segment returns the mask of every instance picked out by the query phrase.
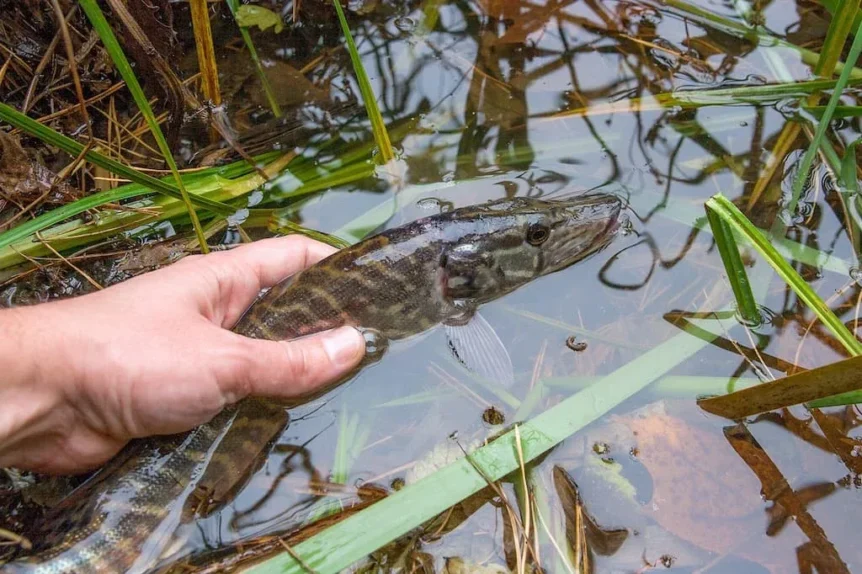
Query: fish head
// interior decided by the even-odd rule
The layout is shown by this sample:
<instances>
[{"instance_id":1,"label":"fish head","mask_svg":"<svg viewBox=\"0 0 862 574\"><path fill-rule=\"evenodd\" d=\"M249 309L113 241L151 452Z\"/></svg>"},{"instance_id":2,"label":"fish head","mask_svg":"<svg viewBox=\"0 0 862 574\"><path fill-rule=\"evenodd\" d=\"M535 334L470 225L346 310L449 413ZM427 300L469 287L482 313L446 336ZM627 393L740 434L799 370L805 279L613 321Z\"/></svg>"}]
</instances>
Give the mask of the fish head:
<instances>
[{"instance_id":1,"label":"fish head","mask_svg":"<svg viewBox=\"0 0 862 574\"><path fill-rule=\"evenodd\" d=\"M472 209L456 210L452 216L462 218L462 230L455 241L448 244L441 258L442 279L447 298L490 301L539 277L567 267L604 248L615 235L621 224L623 205L618 197L606 194L594 194L566 200L543 200L523 197L492 202Z\"/></svg>"}]
</instances>

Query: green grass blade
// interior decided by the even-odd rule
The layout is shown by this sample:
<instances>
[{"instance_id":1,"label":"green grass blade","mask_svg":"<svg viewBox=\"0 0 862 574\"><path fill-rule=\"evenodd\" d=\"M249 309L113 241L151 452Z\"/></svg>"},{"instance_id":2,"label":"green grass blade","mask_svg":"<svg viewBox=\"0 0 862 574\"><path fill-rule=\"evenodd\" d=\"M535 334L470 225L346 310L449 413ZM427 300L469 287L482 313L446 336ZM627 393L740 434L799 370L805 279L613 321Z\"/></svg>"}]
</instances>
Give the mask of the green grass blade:
<instances>
[{"instance_id":1,"label":"green grass blade","mask_svg":"<svg viewBox=\"0 0 862 574\"><path fill-rule=\"evenodd\" d=\"M510 431L488 445L477 450L471 455L472 463L463 458L410 485L294 547L294 552L319 574L336 574L358 560L418 526L487 486L485 479L472 465L477 465L490 480L498 480L520 467L515 447L515 432ZM533 460L636 393L708 344L700 339L682 333L673 337L584 390L563 401L520 427L521 441L525 463ZM247 572L255 574L272 574L279 573L306 574L306 570L285 552L251 568Z\"/></svg>"},{"instance_id":2,"label":"green grass blade","mask_svg":"<svg viewBox=\"0 0 862 574\"><path fill-rule=\"evenodd\" d=\"M843 406L862 403L862 391L852 391L850 392L838 394L830 397L812 401L806 405L810 408L822 408L836 406Z\"/></svg>"},{"instance_id":3,"label":"green grass blade","mask_svg":"<svg viewBox=\"0 0 862 574\"><path fill-rule=\"evenodd\" d=\"M208 253L208 246L198 216L180 176L178 168L159 125L146 97L118 41L104 15L95 0L79 0L79 3L102 41L118 72L125 82L149 128L165 160L174 176L175 182L185 204L203 253Z\"/></svg>"},{"instance_id":4,"label":"green grass blade","mask_svg":"<svg viewBox=\"0 0 862 574\"><path fill-rule=\"evenodd\" d=\"M836 89L837 80L808 80L810 81L792 82L755 86L745 86L685 92L684 91L660 93L652 97L664 106L680 106L690 108L709 106L762 105L773 103L791 97L802 97L817 93L824 90ZM862 78L848 79L847 85L855 86L862 83Z\"/></svg>"},{"instance_id":5,"label":"green grass blade","mask_svg":"<svg viewBox=\"0 0 862 574\"><path fill-rule=\"evenodd\" d=\"M283 117L283 112L277 101L272 87L264 71L258 54L247 28L242 26L237 22L241 36L244 42L255 67L255 71L261 84L270 107L273 113L277 117ZM225 0L235 20L239 6L239 0Z\"/></svg>"},{"instance_id":6,"label":"green grass blade","mask_svg":"<svg viewBox=\"0 0 862 574\"><path fill-rule=\"evenodd\" d=\"M818 317L821 321L852 356L862 353L862 345L825 303L793 268L780 255L768 239L723 195L717 194L707 201L707 208L712 210L719 216L737 233L746 238L774 269L782 279Z\"/></svg>"},{"instance_id":7,"label":"green grass blade","mask_svg":"<svg viewBox=\"0 0 862 574\"><path fill-rule=\"evenodd\" d=\"M762 322L757 304L754 298L745 268L740 256L736 240L730 227L719 215L707 206L706 210L709 223L737 303L739 313L746 322L751 325L758 325Z\"/></svg>"},{"instance_id":8,"label":"green grass blade","mask_svg":"<svg viewBox=\"0 0 862 574\"><path fill-rule=\"evenodd\" d=\"M858 0L838 0L837 11L833 14L828 31L820 52L820 57L814 68L815 75L829 77L840 59L842 51L848 36L852 28L859 4Z\"/></svg>"},{"instance_id":9,"label":"green grass blade","mask_svg":"<svg viewBox=\"0 0 862 574\"><path fill-rule=\"evenodd\" d=\"M762 384L760 379L753 377L732 377L683 375L679 376L664 376L653 383L645 392L655 399L677 398L694 399L706 395L714 395L752 387ZM599 378L594 376L573 376L569 377L551 377L540 380L546 387L572 390L579 390L587 387L596 382Z\"/></svg>"},{"instance_id":10,"label":"green grass blade","mask_svg":"<svg viewBox=\"0 0 862 574\"><path fill-rule=\"evenodd\" d=\"M858 117L862 116L862 106L853 106L840 105L836 106L832 115L833 119L854 117ZM805 112L809 113L819 120L821 119L826 109L826 106L807 106L808 105L802 107Z\"/></svg>"},{"instance_id":11,"label":"green grass blade","mask_svg":"<svg viewBox=\"0 0 862 574\"><path fill-rule=\"evenodd\" d=\"M360 57L339 0L333 0L333 4L337 13L340 24L347 43L347 47L362 96L372 127L373 135L378 147L382 164L388 163L395 157L387 130L377 105L376 98Z\"/></svg>"},{"instance_id":12,"label":"green grass blade","mask_svg":"<svg viewBox=\"0 0 862 574\"><path fill-rule=\"evenodd\" d=\"M819 0L819 3L825 7L830 14L834 15L841 10L842 0ZM859 27L862 23L862 11L857 7L851 15L851 30Z\"/></svg>"},{"instance_id":13,"label":"green grass blade","mask_svg":"<svg viewBox=\"0 0 862 574\"><path fill-rule=\"evenodd\" d=\"M786 209L792 213L795 209L805 183L809 175L812 163L832 119L832 115L849 80L851 70L849 66L843 69L841 73L821 119L817 126L814 137L800 163L799 169L792 188L791 197L787 204ZM848 56L848 62L856 62L862 52L862 24L860 24L855 37Z\"/></svg>"},{"instance_id":14,"label":"green grass blade","mask_svg":"<svg viewBox=\"0 0 862 574\"><path fill-rule=\"evenodd\" d=\"M176 220L187 213L183 202L174 198L158 197L152 200L146 199L128 207L157 207L158 213L153 215L132 211L121 211L106 215L87 223L80 220L74 220L46 229L42 235L56 249L61 251L94 243L141 226L159 221ZM188 188L194 196L216 197L221 200L230 200L244 196L264 184L266 180L248 164L235 167L234 172L247 174L233 181L221 176L229 171L213 170L204 178L195 174L187 174ZM19 241L0 248L0 268L4 268L24 260L24 256L34 257L44 254L48 250L41 241L34 241L28 236ZM264 170L279 171L290 156L270 163ZM271 214L271 209L259 216L259 210L250 210L249 219L260 216L267 222Z\"/></svg>"},{"instance_id":15,"label":"green grass blade","mask_svg":"<svg viewBox=\"0 0 862 574\"><path fill-rule=\"evenodd\" d=\"M33 219L18 225L0 235L0 249L24 239L38 232L43 231L60 222L69 219L89 210L105 205L151 194L153 190L140 184L132 183L85 197L72 203L61 206L44 213ZM183 175L184 182L188 185L210 179L216 182L224 181L230 185L230 178L245 176L253 169L245 160L228 165ZM217 202L212 203L224 206L227 215L236 211L230 206ZM193 196L196 203L206 203L213 200L202 199ZM180 199L177 191L175 196L169 196L175 199ZM165 182L169 178L164 178L160 181Z\"/></svg>"},{"instance_id":16,"label":"green grass blade","mask_svg":"<svg viewBox=\"0 0 862 574\"><path fill-rule=\"evenodd\" d=\"M846 148L844 157L841 162L841 168L839 174L841 187L846 190L858 198L859 190L857 175L856 148L862 139L861 138L854 141Z\"/></svg>"}]
</instances>

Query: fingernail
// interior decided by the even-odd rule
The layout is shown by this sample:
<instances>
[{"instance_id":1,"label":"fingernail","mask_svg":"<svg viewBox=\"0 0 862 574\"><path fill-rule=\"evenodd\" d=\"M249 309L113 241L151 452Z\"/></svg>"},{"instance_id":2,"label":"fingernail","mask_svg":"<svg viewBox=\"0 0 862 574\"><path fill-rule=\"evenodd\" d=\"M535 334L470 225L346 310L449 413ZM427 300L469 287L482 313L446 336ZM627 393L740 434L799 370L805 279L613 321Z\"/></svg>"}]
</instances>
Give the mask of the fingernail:
<instances>
[{"instance_id":1,"label":"fingernail","mask_svg":"<svg viewBox=\"0 0 862 574\"><path fill-rule=\"evenodd\" d=\"M333 364L339 367L353 366L361 358L365 351L365 346L364 339L358 331L352 327L341 327L331 331L324 336L322 341L324 349L328 357Z\"/></svg>"}]
</instances>

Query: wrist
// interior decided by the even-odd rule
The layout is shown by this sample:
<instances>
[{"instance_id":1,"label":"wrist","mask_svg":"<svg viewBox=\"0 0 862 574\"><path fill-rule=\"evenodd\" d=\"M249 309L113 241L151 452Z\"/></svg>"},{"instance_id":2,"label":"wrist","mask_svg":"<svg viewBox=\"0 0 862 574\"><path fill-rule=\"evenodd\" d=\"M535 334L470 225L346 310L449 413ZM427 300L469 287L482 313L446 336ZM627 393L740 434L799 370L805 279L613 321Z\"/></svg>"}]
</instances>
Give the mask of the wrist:
<instances>
[{"instance_id":1,"label":"wrist","mask_svg":"<svg viewBox=\"0 0 862 574\"><path fill-rule=\"evenodd\" d=\"M0 466L17 465L26 460L26 445L38 438L63 431L57 424L57 415L62 409L62 393L45 374L52 360L50 343L42 331L46 328L38 323L40 319L35 308L0 310Z\"/></svg>"}]
</instances>

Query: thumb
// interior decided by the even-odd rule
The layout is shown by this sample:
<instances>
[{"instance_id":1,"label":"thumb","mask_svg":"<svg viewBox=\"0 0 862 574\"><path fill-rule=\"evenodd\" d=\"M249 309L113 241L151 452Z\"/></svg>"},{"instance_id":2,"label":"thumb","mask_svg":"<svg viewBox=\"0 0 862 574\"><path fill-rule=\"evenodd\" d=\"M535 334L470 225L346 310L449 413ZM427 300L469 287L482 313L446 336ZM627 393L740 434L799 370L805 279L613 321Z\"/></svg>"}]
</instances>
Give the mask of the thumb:
<instances>
[{"instance_id":1,"label":"thumb","mask_svg":"<svg viewBox=\"0 0 862 574\"><path fill-rule=\"evenodd\" d=\"M342 327L292 341L276 341L253 339L246 339L246 358L249 362L239 378L244 384L243 394L281 398L287 398L311 392L346 375L359 364L365 353L365 342L363 336L354 327Z\"/></svg>"}]
</instances>

